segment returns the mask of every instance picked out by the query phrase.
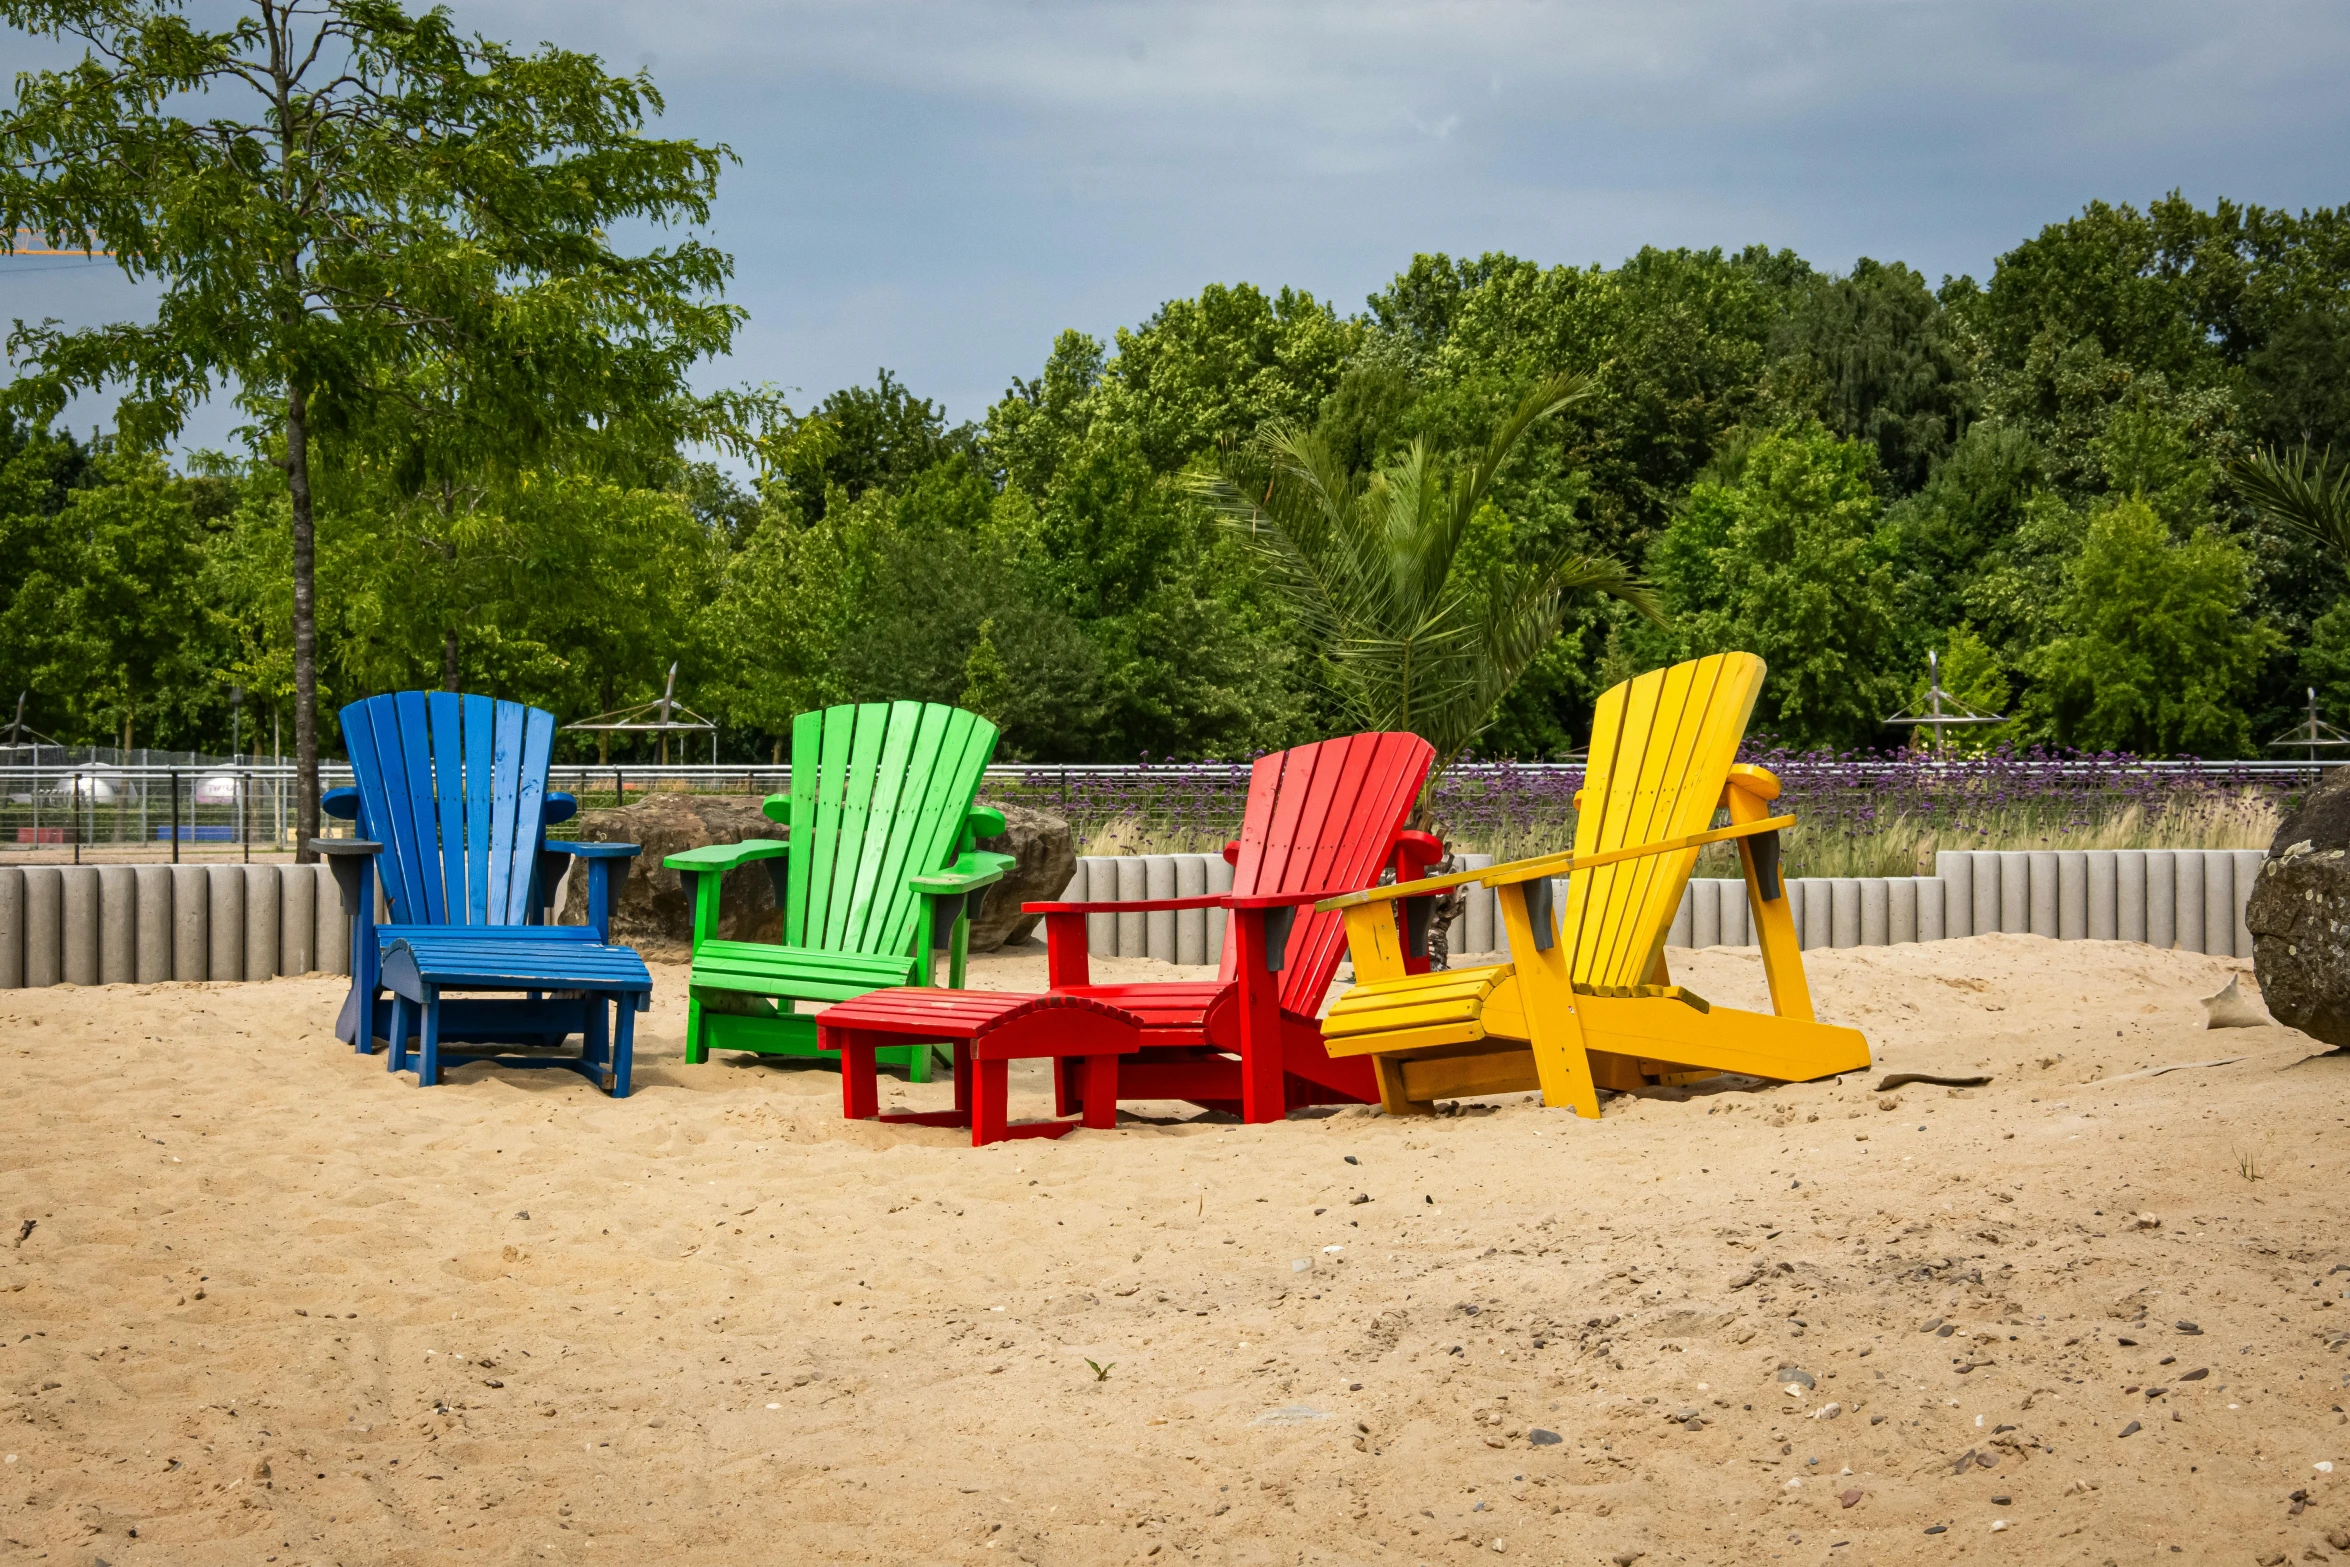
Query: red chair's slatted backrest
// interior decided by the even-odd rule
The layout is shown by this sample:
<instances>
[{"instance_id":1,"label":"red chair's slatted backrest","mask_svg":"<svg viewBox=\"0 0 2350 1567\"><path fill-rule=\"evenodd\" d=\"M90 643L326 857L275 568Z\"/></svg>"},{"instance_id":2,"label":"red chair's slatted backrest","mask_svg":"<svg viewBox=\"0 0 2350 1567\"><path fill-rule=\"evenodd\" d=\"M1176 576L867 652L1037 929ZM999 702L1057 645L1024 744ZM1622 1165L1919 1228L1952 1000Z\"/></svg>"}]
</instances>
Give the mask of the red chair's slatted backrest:
<instances>
[{"instance_id":1,"label":"red chair's slatted backrest","mask_svg":"<svg viewBox=\"0 0 2350 1567\"><path fill-rule=\"evenodd\" d=\"M1434 760L1433 746L1416 734L1362 733L1269 754L1255 762L1231 889L1236 897L1308 892L1330 895L1372 886L1391 857ZM1307 1017L1316 1014L1345 948L1344 916L1300 907L1289 934L1279 1004ZM1237 972L1236 935L1228 925L1220 973L1227 980Z\"/></svg>"}]
</instances>

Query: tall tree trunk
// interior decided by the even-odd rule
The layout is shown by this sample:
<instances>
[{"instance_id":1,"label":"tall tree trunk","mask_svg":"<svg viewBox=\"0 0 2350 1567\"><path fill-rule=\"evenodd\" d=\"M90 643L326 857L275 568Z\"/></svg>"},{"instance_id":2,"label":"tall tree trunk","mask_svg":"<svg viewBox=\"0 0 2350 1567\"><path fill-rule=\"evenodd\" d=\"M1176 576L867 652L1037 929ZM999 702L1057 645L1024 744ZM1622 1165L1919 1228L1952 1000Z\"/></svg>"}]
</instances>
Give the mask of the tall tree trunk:
<instances>
[{"instance_id":1,"label":"tall tree trunk","mask_svg":"<svg viewBox=\"0 0 2350 1567\"><path fill-rule=\"evenodd\" d=\"M292 519L293 587L293 618L297 784L297 858L300 863L316 863L317 853L310 845L320 832L320 792L317 711L317 646L315 616L315 534L307 445L307 410L304 390L297 384L289 387L286 418L286 456Z\"/></svg>"},{"instance_id":2,"label":"tall tree trunk","mask_svg":"<svg viewBox=\"0 0 2350 1567\"><path fill-rule=\"evenodd\" d=\"M445 630L443 646L443 668L444 690L450 693L457 693L460 688L459 663L459 639L457 630L453 626Z\"/></svg>"}]
</instances>

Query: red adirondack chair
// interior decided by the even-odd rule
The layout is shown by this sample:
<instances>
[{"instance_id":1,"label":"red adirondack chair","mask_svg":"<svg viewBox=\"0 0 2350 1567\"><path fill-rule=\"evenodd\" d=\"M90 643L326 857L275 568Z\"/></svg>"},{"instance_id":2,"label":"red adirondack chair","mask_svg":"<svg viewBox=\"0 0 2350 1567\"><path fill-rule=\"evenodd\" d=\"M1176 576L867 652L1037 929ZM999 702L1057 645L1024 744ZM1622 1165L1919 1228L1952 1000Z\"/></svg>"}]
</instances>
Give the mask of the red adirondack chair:
<instances>
[{"instance_id":1,"label":"red adirondack chair","mask_svg":"<svg viewBox=\"0 0 2350 1567\"><path fill-rule=\"evenodd\" d=\"M1294 1107L1315 1104L1379 1101L1375 1075L1361 1059L1331 1059L1315 1019L1345 947L1344 918L1305 907L1335 893L1371 887L1391 864L1399 881L1417 878L1444 853L1440 840L1404 826L1435 756L1427 740L1405 733L1365 733L1268 754L1255 762L1241 838L1223 851L1235 870L1231 892L1204 897L1112 903L1028 903L1023 910L1045 915L1051 989L1110 1003L1136 1017L1143 1047L1116 1059L1118 1100L1171 1099L1238 1113L1249 1123L1278 1120ZM1229 910L1220 975L1216 981L1098 985L1090 982L1084 915L1209 908ZM1055 1062L1058 1113L1074 1114L1087 1103L1084 1074L1104 1067L1082 1058ZM1399 911L1407 963L1424 972L1430 900L1406 900Z\"/></svg>"}]
</instances>

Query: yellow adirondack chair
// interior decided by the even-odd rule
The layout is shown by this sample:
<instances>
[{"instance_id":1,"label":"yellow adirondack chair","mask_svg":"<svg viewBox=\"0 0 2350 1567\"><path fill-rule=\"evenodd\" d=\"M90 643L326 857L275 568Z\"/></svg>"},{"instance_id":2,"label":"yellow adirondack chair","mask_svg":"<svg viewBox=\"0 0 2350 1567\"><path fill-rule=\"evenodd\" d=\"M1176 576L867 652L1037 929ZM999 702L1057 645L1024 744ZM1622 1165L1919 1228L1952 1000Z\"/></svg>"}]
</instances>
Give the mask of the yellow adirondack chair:
<instances>
[{"instance_id":1,"label":"yellow adirondack chair","mask_svg":"<svg viewBox=\"0 0 2350 1567\"><path fill-rule=\"evenodd\" d=\"M1795 819L1770 814L1780 784L1766 769L1733 762L1766 670L1756 655L1728 652L1654 671L1612 688L1599 699L1572 852L1347 894L1316 906L1344 911L1357 981L1324 1019L1324 1044L1332 1056L1370 1056L1389 1114L1429 1113L1437 1099L1540 1089L1546 1103L1596 1118L1598 1087L1625 1090L1731 1072L1778 1080L1807 1080L1869 1066L1869 1046L1859 1031L1816 1022L1781 876L1778 833ZM1736 840L1774 1010L1770 1015L1716 1007L1670 981L1663 945L1701 847ZM1406 974L1395 921L1381 904L1475 882L1496 888L1510 962L1417 975ZM1571 873L1562 917L1553 916L1552 878ZM1716 811L1727 810L1728 826L1711 827Z\"/></svg>"}]
</instances>

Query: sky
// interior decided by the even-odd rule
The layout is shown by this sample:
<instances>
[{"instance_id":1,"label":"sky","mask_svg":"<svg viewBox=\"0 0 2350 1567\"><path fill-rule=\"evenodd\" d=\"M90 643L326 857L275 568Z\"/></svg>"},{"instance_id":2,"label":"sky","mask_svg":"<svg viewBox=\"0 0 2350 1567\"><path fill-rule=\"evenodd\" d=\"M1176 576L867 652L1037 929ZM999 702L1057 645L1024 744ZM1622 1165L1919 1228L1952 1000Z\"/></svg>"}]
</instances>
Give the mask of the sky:
<instances>
[{"instance_id":1,"label":"sky","mask_svg":"<svg viewBox=\"0 0 2350 1567\"><path fill-rule=\"evenodd\" d=\"M706 367L703 384L768 384L802 407L885 366L956 419L980 419L1016 376L1034 376L1059 329L1109 335L1211 282L1296 286L1353 312L1419 251L1508 252L1547 264L1611 265L1644 246L1786 247L1838 271L1861 255L1985 279L2002 251L2094 199L2141 204L2168 191L2298 209L2350 200L2350 7L2331 0L1710 0L1225 3L1221 0L754 3L750 0L451 0L459 25L499 39L594 51L616 69L649 72L668 103L659 129L733 149L708 237L737 258L729 297L750 313L730 360ZM143 315L150 298L94 264L0 259L0 315L90 323ZM79 52L0 31L0 56L14 69L61 64ZM219 444L238 419L223 400L190 427L190 442ZM85 399L70 420L85 429L108 412ZM194 0L198 18L225 14L228 0Z\"/></svg>"}]
</instances>

